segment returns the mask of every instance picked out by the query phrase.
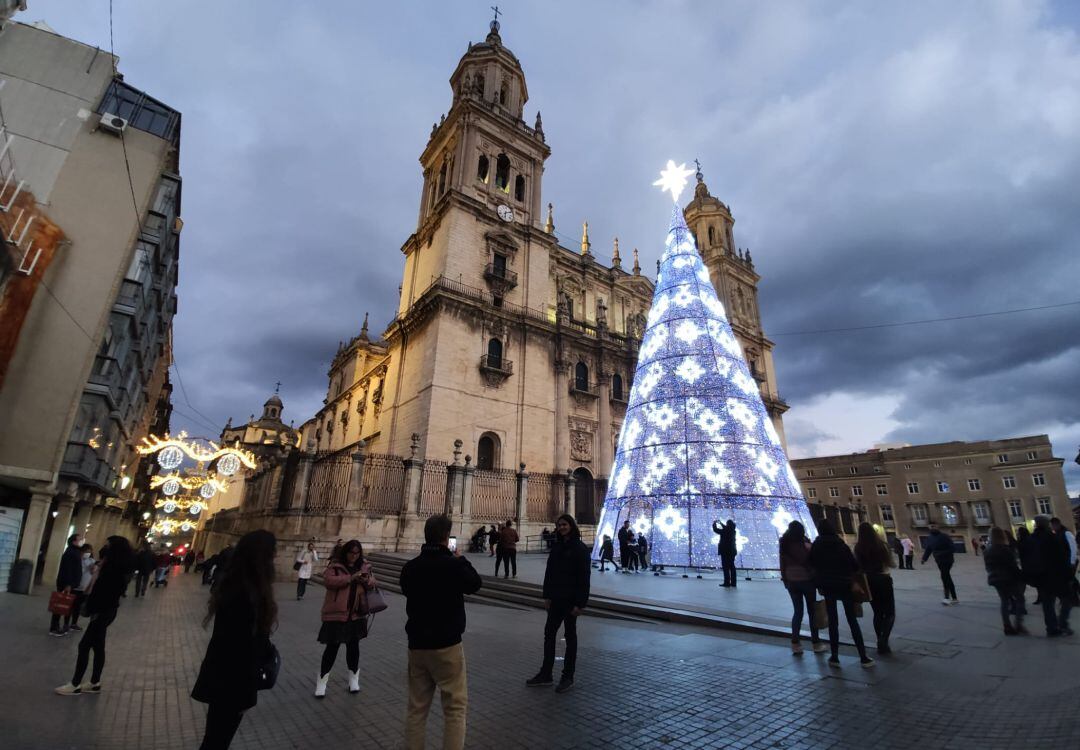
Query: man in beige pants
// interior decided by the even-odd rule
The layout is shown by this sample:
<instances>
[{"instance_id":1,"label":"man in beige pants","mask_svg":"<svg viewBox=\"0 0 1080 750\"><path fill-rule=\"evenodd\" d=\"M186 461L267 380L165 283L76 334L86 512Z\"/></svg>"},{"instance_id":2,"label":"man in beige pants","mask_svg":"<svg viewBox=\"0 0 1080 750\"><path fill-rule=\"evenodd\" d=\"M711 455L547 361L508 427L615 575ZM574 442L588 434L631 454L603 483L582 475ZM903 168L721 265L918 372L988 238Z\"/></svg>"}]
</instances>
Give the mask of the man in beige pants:
<instances>
[{"instance_id":1,"label":"man in beige pants","mask_svg":"<svg viewBox=\"0 0 1080 750\"><path fill-rule=\"evenodd\" d=\"M409 693L406 720L406 749L423 750L427 717L436 687L439 688L444 718L443 750L460 750L464 747L467 705L467 679L462 637L466 623L464 595L475 593L481 586L480 576L459 551L448 549L452 523L446 515L429 517L425 525L425 542L419 555L404 565L400 577L401 591L407 598L408 674Z\"/></svg>"}]
</instances>

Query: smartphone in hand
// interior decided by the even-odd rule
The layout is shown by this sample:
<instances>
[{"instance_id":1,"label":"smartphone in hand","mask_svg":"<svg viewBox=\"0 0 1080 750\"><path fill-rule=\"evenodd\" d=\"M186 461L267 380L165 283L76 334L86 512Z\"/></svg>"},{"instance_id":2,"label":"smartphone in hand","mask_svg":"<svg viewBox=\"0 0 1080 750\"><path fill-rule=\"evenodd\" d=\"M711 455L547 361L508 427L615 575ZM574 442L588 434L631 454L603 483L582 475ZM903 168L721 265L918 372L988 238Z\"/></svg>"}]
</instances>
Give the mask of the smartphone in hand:
<instances>
[{"instance_id":1,"label":"smartphone in hand","mask_svg":"<svg viewBox=\"0 0 1080 750\"><path fill-rule=\"evenodd\" d=\"M457 548L457 536L449 536L449 542L448 547L451 552L456 552Z\"/></svg>"}]
</instances>

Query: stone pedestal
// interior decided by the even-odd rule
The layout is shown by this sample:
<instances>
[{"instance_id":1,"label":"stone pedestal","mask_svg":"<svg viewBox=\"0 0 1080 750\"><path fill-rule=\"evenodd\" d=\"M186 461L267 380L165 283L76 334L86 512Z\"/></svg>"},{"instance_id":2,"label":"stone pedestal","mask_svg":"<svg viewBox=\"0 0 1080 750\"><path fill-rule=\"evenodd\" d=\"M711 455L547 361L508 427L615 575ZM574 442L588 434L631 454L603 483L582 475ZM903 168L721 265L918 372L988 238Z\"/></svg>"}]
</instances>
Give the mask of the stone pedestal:
<instances>
[{"instance_id":1,"label":"stone pedestal","mask_svg":"<svg viewBox=\"0 0 1080 750\"><path fill-rule=\"evenodd\" d=\"M363 440L358 443L357 449L352 455L352 470L346 505L346 510L352 511L356 511L360 510L362 499L365 452L365 445Z\"/></svg>"},{"instance_id":2,"label":"stone pedestal","mask_svg":"<svg viewBox=\"0 0 1080 750\"><path fill-rule=\"evenodd\" d=\"M575 517L576 519L576 481L571 470L567 470L567 474L565 480L565 513Z\"/></svg>"}]
</instances>

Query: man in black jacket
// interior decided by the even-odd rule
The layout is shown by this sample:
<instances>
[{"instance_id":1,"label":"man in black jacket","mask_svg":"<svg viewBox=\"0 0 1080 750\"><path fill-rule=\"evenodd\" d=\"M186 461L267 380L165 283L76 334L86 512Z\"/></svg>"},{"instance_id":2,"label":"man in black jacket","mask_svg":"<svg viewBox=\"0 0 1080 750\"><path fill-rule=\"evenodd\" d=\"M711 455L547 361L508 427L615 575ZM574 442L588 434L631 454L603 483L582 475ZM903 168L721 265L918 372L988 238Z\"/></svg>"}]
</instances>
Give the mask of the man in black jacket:
<instances>
[{"instance_id":1,"label":"man in black jacket","mask_svg":"<svg viewBox=\"0 0 1080 750\"><path fill-rule=\"evenodd\" d=\"M408 706L406 720L406 749L422 750L425 742L426 722L435 689L439 688L444 717L444 748L463 748L466 728L467 694L466 668L462 640L466 624L464 595L474 593L481 588L481 577L458 550L451 552L448 545L453 523L444 514L429 517L425 525L425 542L419 556L404 564L400 577L401 590L406 599L408 649Z\"/></svg>"},{"instance_id":2,"label":"man in black jacket","mask_svg":"<svg viewBox=\"0 0 1080 750\"><path fill-rule=\"evenodd\" d=\"M944 592L942 605L954 605L958 603L955 586L951 574L951 569L954 563L954 547L952 539L943 533L935 526L931 526L929 530L929 536L924 546L924 553L920 562L924 565L932 554L939 570Z\"/></svg>"},{"instance_id":3,"label":"man in black jacket","mask_svg":"<svg viewBox=\"0 0 1080 750\"><path fill-rule=\"evenodd\" d=\"M630 541L632 533L629 519L626 519L617 533L617 539L619 544L620 556L620 565L622 572L629 573L630 561ZM556 534L558 537L558 530Z\"/></svg>"},{"instance_id":4,"label":"man in black jacket","mask_svg":"<svg viewBox=\"0 0 1080 750\"><path fill-rule=\"evenodd\" d=\"M82 577L82 554L81 550L82 538L79 534L72 534L67 541L68 545L61 557L56 582L56 590L70 594L74 588L78 587ZM51 614L50 635L59 637L65 635L69 632L67 628L61 628L60 615Z\"/></svg>"},{"instance_id":5,"label":"man in black jacket","mask_svg":"<svg viewBox=\"0 0 1080 750\"><path fill-rule=\"evenodd\" d=\"M555 639L560 625L564 628L565 648L563 670L556 692L564 693L574 686L577 644L576 619L587 605L590 591L591 561L590 551L582 541L575 519L565 513L556 521L556 537L548 557L543 587L543 594L547 616L544 633L544 658L540 672L525 682L529 686L552 685L555 656Z\"/></svg>"},{"instance_id":6,"label":"man in black jacket","mask_svg":"<svg viewBox=\"0 0 1080 750\"><path fill-rule=\"evenodd\" d=\"M1071 596L1070 585L1072 577L1069 548L1063 535L1057 535L1052 531L1049 516L1042 515L1035 517L1035 530L1025 542L1028 548L1025 557L1024 573L1028 576L1029 581L1037 587L1040 603L1043 609L1047 637L1054 637L1073 634L1068 621L1071 608ZM1060 598L1060 614L1056 604Z\"/></svg>"},{"instance_id":7,"label":"man in black jacket","mask_svg":"<svg viewBox=\"0 0 1080 750\"><path fill-rule=\"evenodd\" d=\"M721 527L719 520L714 521L713 530L719 537L717 552L721 559L724 581L720 587L737 587L737 572L735 564L735 559L737 555L737 529L734 520L730 519Z\"/></svg>"}]
</instances>

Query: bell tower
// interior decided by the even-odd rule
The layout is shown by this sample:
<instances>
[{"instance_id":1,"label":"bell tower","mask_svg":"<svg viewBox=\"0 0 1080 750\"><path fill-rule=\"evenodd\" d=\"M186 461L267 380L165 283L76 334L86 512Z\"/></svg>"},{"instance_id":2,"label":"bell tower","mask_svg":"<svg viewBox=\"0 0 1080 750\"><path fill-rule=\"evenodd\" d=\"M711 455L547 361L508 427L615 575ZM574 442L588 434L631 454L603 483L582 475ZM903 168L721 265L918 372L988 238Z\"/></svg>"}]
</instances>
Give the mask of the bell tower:
<instances>
[{"instance_id":1,"label":"bell tower","mask_svg":"<svg viewBox=\"0 0 1080 750\"><path fill-rule=\"evenodd\" d=\"M449 278L468 286L490 290L499 297L524 302L528 291L509 284L520 275L522 255L518 250L531 234L542 235L541 183L544 163L549 155L539 111L531 127L524 121L528 92L525 76L518 58L502 44L499 21L494 20L484 41L470 44L449 78L452 95L451 109L433 125L428 143L420 157L423 181L416 234L402 247L407 259L399 312L403 312L434 279ZM461 245L463 227L470 224L470 235L479 222L483 239L467 248ZM485 257L473 258L479 246Z\"/></svg>"},{"instance_id":2,"label":"bell tower","mask_svg":"<svg viewBox=\"0 0 1080 750\"><path fill-rule=\"evenodd\" d=\"M758 383L765 406L786 449L786 441L781 416L789 409L778 392L772 354L773 342L766 338L762 329L757 297L757 287L760 277L755 271L750 252L735 248L733 232L734 220L729 207L710 194L698 164L694 197L684 209L685 220L693 233L700 253L709 271L711 280L724 306L733 330L741 345L750 370Z\"/></svg>"}]
</instances>

